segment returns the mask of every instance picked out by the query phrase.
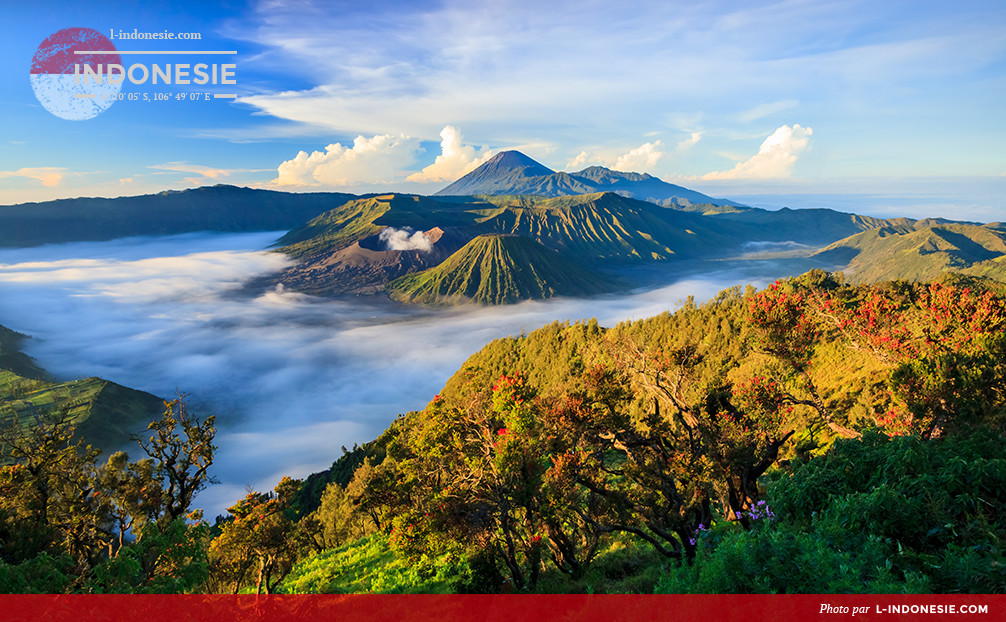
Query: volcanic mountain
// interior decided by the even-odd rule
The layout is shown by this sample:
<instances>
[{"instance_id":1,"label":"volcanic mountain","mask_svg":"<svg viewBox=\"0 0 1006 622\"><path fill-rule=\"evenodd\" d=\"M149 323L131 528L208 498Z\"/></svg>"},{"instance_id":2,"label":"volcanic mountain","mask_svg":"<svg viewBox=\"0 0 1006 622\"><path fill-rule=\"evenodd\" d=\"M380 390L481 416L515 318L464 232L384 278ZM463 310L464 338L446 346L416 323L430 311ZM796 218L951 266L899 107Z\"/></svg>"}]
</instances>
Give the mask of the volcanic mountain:
<instances>
[{"instance_id":1,"label":"volcanic mountain","mask_svg":"<svg viewBox=\"0 0 1006 622\"><path fill-rule=\"evenodd\" d=\"M647 174L614 171L600 166L592 166L576 173L556 172L518 151L505 151L496 155L473 171L434 194L444 196L510 195L533 195L549 197L605 192L614 192L625 196L669 206L690 206L696 204L706 204L718 206L731 205L730 201L715 199L706 195L674 184L670 184Z\"/></svg>"},{"instance_id":2,"label":"volcanic mountain","mask_svg":"<svg viewBox=\"0 0 1006 622\"><path fill-rule=\"evenodd\" d=\"M387 290L392 298L405 302L431 304L454 304L460 302L472 302L480 304L506 304L532 299L544 299L556 296L581 296L599 294L612 288L611 280L582 267L526 237L511 235L482 235L474 239L435 268L402 277L389 284Z\"/></svg>"},{"instance_id":3,"label":"volcanic mountain","mask_svg":"<svg viewBox=\"0 0 1006 622\"><path fill-rule=\"evenodd\" d=\"M349 293L356 294L375 293L390 281L406 274L436 266L465 244L468 238L457 233L435 227L426 231L397 230L390 228L354 241L349 245L329 254L321 254L287 269L281 276L282 283L304 293L326 295ZM405 232L412 242L411 247L393 248L384 232L399 231Z\"/></svg>"}]
</instances>

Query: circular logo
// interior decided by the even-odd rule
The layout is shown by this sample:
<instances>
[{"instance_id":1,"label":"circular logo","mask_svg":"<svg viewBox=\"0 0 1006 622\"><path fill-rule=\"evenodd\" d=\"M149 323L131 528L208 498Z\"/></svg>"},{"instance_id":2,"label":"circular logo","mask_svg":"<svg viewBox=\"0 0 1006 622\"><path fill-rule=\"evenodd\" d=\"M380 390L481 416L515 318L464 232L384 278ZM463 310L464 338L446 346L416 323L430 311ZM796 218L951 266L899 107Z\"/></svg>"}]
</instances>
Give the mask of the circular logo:
<instances>
[{"instance_id":1,"label":"circular logo","mask_svg":"<svg viewBox=\"0 0 1006 622\"><path fill-rule=\"evenodd\" d=\"M116 99L122 87L122 67L120 54L114 53L116 49L107 37L90 28L65 28L51 35L42 42L33 56L30 77L33 90L38 100L46 110L58 117L69 120L86 120L96 116L108 108ZM108 68L116 64L118 73L113 75ZM78 51L91 53L77 55ZM93 52L107 52L100 55Z\"/></svg>"}]
</instances>

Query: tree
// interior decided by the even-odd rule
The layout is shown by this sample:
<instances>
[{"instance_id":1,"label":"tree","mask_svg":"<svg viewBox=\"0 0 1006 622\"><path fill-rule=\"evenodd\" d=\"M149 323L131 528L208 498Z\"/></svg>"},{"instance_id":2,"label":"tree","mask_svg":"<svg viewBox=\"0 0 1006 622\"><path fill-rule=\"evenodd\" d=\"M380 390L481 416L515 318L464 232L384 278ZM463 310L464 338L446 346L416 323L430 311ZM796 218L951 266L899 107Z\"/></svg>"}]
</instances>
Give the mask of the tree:
<instances>
[{"instance_id":1,"label":"tree","mask_svg":"<svg viewBox=\"0 0 1006 622\"><path fill-rule=\"evenodd\" d=\"M10 563L19 563L46 551L58 551L70 555L81 574L90 566L98 550L103 548L101 528L103 516L94 506L95 493L94 462L99 452L74 437L73 418L65 408L48 414L38 414L32 422L23 424L16 419L0 433L0 450L9 464L0 469L0 518L4 519L3 557Z\"/></svg>"},{"instance_id":2,"label":"tree","mask_svg":"<svg viewBox=\"0 0 1006 622\"><path fill-rule=\"evenodd\" d=\"M137 437L137 441L156 464L155 477L161 489L149 492L147 496L158 496L158 503L149 506L157 513L152 518L163 525L185 516L196 494L215 481L208 473L217 447L212 443L216 432L214 415L201 421L189 412L180 395L176 400L165 402L165 411L161 418L150 423L147 428L152 434L148 437Z\"/></svg>"},{"instance_id":3,"label":"tree","mask_svg":"<svg viewBox=\"0 0 1006 622\"><path fill-rule=\"evenodd\" d=\"M877 423L891 434L918 434L925 438L942 436L952 430L998 419L1006 415L1006 300L992 291L978 291L939 284L892 283L886 286L845 287L820 298L818 310L843 336L851 348L867 350L890 369L888 380L892 401L887 411L878 416Z\"/></svg>"},{"instance_id":4,"label":"tree","mask_svg":"<svg viewBox=\"0 0 1006 622\"><path fill-rule=\"evenodd\" d=\"M302 481L284 477L271 493L250 492L228 510L233 519L222 523L220 535L210 544L210 555L217 581L230 586L230 591L237 593L247 584L253 574L256 594L273 593L278 585L289 573L297 559L298 549L296 512L292 505Z\"/></svg>"},{"instance_id":5,"label":"tree","mask_svg":"<svg viewBox=\"0 0 1006 622\"><path fill-rule=\"evenodd\" d=\"M16 421L0 433L3 455L9 463L0 469L0 548L4 562L26 569L11 571L23 580L40 559L67 560L69 569L59 589L66 591L100 592L190 590L205 580L205 540L199 511L188 515L195 525L185 523L193 495L210 483L206 471L213 459L213 417L202 422L187 413L181 400L167 403L163 417L149 425L156 433L146 445L152 457L131 463L126 452L116 452L100 468L97 463L99 452L75 438L72 418L65 409L37 417L31 424L21 425Z\"/></svg>"}]
</instances>

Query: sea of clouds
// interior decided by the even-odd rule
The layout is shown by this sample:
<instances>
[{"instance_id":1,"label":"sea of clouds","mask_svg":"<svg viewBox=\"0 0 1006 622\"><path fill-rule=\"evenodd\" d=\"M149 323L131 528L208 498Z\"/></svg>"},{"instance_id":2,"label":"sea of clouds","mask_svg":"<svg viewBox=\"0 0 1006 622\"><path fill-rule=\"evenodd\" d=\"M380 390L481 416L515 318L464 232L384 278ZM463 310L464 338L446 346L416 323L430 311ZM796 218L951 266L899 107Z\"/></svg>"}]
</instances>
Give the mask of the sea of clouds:
<instances>
[{"instance_id":1,"label":"sea of clouds","mask_svg":"<svg viewBox=\"0 0 1006 622\"><path fill-rule=\"evenodd\" d=\"M31 336L26 350L60 380L95 375L167 398L183 392L199 412L217 414L219 427L214 474L221 483L203 492L198 501L211 517L244 495L247 488L270 490L283 475L299 477L328 467L344 447L374 439L397 414L423 408L467 357L492 339L531 330L553 321L597 317L603 326L650 316L674 308L689 295L701 301L732 285L752 283L759 287L781 276L802 272L806 266L786 261L718 262L666 269L648 267L650 281L664 284L619 295L588 299L560 299L492 308L474 307L432 311L401 306L380 297L323 299L275 288L250 288L248 280L283 269L290 261L280 254L265 251L282 232L244 234L192 234L0 250L0 324Z\"/></svg>"}]
</instances>

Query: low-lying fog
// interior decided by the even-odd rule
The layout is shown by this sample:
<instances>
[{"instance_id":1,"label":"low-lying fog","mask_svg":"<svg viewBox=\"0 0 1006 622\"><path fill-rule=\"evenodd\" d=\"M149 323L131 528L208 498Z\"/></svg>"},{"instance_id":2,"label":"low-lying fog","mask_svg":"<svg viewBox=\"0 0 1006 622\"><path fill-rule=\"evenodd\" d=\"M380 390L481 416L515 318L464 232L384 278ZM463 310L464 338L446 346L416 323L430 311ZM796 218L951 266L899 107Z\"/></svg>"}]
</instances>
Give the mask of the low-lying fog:
<instances>
[{"instance_id":1,"label":"low-lying fog","mask_svg":"<svg viewBox=\"0 0 1006 622\"><path fill-rule=\"evenodd\" d=\"M264 251L282 232L246 234L195 234L0 250L0 324L32 336L27 351L60 380L95 375L167 398L185 392L201 412L218 414L219 429L214 473L221 483L203 492L198 501L211 517L244 495L247 487L270 490L283 475L299 477L328 467L341 453L341 447L374 439L397 414L423 408L467 357L493 338L532 330L551 321L595 317L606 326L675 308L689 294L701 301L732 285L752 283L760 287L774 279L808 269L805 260L716 262L668 267L658 288L595 299L563 299L492 308L470 308L433 311L403 307L377 297L330 300L281 291L246 291L244 281L287 266L284 256ZM643 271L652 283L662 273L650 266Z\"/></svg>"}]
</instances>

